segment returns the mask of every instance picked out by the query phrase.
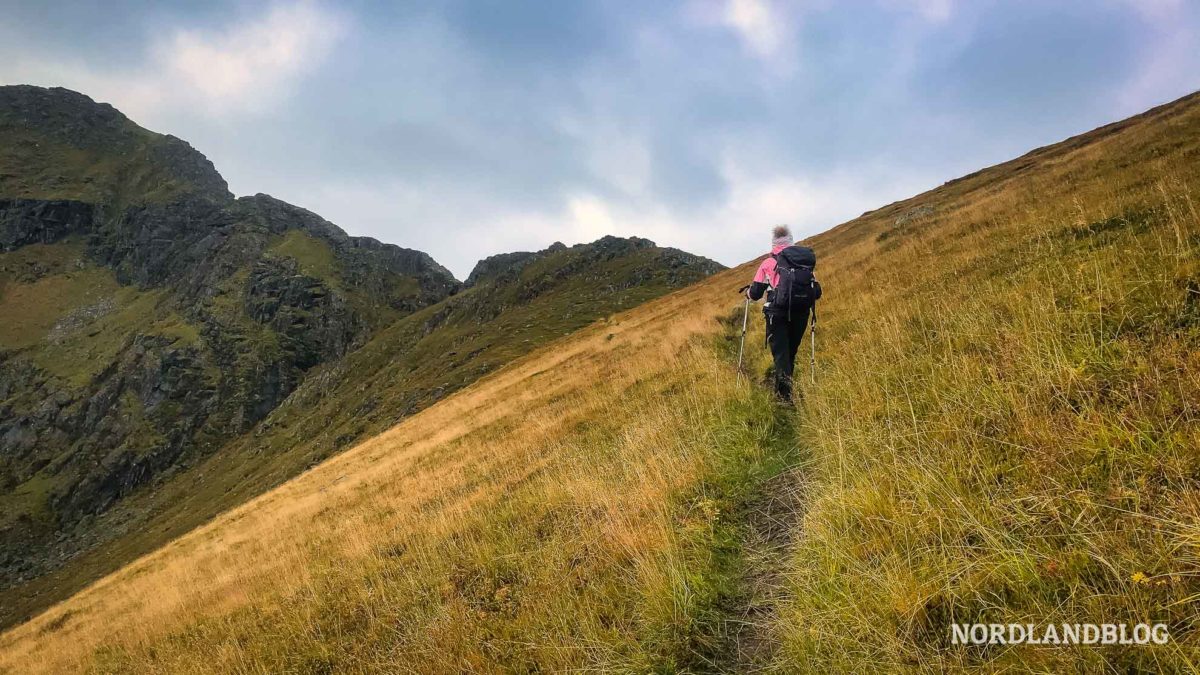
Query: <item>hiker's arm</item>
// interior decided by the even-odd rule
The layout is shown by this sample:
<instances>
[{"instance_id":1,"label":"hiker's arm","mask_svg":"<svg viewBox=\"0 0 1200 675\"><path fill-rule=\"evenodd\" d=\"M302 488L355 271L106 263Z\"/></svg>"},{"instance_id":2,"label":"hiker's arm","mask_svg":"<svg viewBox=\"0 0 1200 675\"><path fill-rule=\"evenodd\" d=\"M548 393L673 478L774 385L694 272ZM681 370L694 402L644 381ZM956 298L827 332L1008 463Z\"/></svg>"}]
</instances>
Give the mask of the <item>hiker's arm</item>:
<instances>
[{"instance_id":1,"label":"hiker's arm","mask_svg":"<svg viewBox=\"0 0 1200 675\"><path fill-rule=\"evenodd\" d=\"M761 299L768 288L772 273L774 269L774 260L768 257L758 268L752 282L746 292L747 297L754 302Z\"/></svg>"}]
</instances>

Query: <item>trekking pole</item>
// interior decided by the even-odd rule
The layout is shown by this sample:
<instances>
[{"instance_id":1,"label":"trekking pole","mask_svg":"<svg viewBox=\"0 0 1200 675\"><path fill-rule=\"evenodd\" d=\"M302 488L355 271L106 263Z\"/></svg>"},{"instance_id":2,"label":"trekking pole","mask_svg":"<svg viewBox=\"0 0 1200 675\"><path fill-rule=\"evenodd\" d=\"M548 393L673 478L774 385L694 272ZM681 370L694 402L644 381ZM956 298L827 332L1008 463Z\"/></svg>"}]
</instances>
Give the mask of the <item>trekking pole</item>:
<instances>
[{"instance_id":1,"label":"trekking pole","mask_svg":"<svg viewBox=\"0 0 1200 675\"><path fill-rule=\"evenodd\" d=\"M812 311L810 347L810 384L815 385L815 352L817 329L817 323L816 304L814 301Z\"/></svg>"},{"instance_id":2,"label":"trekking pole","mask_svg":"<svg viewBox=\"0 0 1200 675\"><path fill-rule=\"evenodd\" d=\"M739 348L737 370L737 376L736 383L740 385L740 380L742 373L742 362L743 358L744 342L747 330L748 318L748 311L750 303L748 295L745 300L744 307L743 327L742 328ZM739 293L745 293L749 286L739 289Z\"/></svg>"}]
</instances>

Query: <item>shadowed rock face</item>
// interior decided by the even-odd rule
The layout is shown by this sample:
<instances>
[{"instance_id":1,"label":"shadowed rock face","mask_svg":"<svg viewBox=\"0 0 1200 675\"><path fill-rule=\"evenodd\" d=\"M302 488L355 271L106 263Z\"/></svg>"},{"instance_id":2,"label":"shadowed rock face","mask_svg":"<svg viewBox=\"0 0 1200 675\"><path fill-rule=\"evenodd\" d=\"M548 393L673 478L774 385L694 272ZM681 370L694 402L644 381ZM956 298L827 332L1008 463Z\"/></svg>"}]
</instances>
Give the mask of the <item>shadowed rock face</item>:
<instances>
[{"instance_id":1,"label":"shadowed rock face","mask_svg":"<svg viewBox=\"0 0 1200 675\"><path fill-rule=\"evenodd\" d=\"M546 252L566 248L560 243L556 242L552 247L540 252L531 252L521 251L497 254L483 259L479 261L468 276L464 284L468 289L484 281L493 280L506 272L514 272L522 268L524 264ZM554 245L560 247L559 249L554 249Z\"/></svg>"},{"instance_id":2,"label":"shadowed rock face","mask_svg":"<svg viewBox=\"0 0 1200 675\"><path fill-rule=\"evenodd\" d=\"M253 427L292 392L310 368L345 355L381 326L445 298L461 286L448 271L424 253L352 236L312 213L264 195L234 199L209 160L181 140L143 130L112 107L67 90L0 86L0 302L29 297L31 302L5 307L9 312L35 313L89 292L88 283L70 287L71 279L92 278L104 290L89 303L45 320L53 327L22 342L0 343L0 569L0 589L51 570L84 547L91 536L88 521L148 483L185 471L228 439ZM60 251L70 251L70 264L54 263ZM9 315L4 320L36 322L35 317ZM53 295L54 284L67 285L71 292Z\"/></svg>"},{"instance_id":3,"label":"shadowed rock face","mask_svg":"<svg viewBox=\"0 0 1200 675\"><path fill-rule=\"evenodd\" d=\"M465 282L465 287L471 287L483 281L493 280L505 275L513 276L529 262L568 249L562 242L555 242L547 248L536 252L512 252L493 255L479 261L473 269Z\"/></svg>"},{"instance_id":4,"label":"shadowed rock face","mask_svg":"<svg viewBox=\"0 0 1200 675\"><path fill-rule=\"evenodd\" d=\"M527 265L534 261L546 258L562 251L586 251L586 257L580 257L576 265L609 260L629 255L636 251L658 248L653 241L637 237L624 238L607 235L594 242L576 245L569 248L560 242L556 242L547 248L536 252L516 252L497 254L479 261L468 277L464 285L468 288L485 281L503 281L515 279ZM707 265L705 275L718 271L721 267L710 261L676 249L661 249L663 256L658 263L667 270L696 265ZM575 269L571 266L557 268L556 274L559 278L571 275ZM648 275L652 270L648 267L645 271Z\"/></svg>"},{"instance_id":5,"label":"shadowed rock face","mask_svg":"<svg viewBox=\"0 0 1200 675\"><path fill-rule=\"evenodd\" d=\"M24 245L38 243L51 244L73 234L86 232L93 226L95 206L89 203L67 200L0 199L0 251L10 251Z\"/></svg>"}]
</instances>

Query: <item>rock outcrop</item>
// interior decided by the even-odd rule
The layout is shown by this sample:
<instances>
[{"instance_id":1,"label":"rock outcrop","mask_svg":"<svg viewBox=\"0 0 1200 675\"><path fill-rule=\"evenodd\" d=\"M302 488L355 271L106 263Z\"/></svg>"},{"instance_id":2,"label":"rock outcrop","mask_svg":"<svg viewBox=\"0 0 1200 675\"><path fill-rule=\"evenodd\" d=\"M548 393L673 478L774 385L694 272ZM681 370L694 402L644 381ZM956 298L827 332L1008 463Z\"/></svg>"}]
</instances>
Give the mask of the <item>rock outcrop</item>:
<instances>
[{"instance_id":1,"label":"rock outcrop","mask_svg":"<svg viewBox=\"0 0 1200 675\"><path fill-rule=\"evenodd\" d=\"M0 434L0 627L34 612L120 564L442 398L536 346L721 269L716 263L641 239L606 237L590 244L498 255L479 262L465 287L426 253L347 234L314 213L263 194L234 199L208 159L182 141L143 130L114 109L72 91L0 86L0 313Z\"/></svg>"},{"instance_id":2,"label":"rock outcrop","mask_svg":"<svg viewBox=\"0 0 1200 675\"><path fill-rule=\"evenodd\" d=\"M235 200L210 162L185 142L142 129L113 108L68 90L0 86L0 255L16 256L0 266L0 304L10 297L22 299L3 320L31 325L21 340L0 343L0 546L0 590L47 572L89 546L92 520L143 487L187 470L230 439L253 428L293 391L311 368L342 357L368 339L373 330L445 298L462 287L447 270L424 253L349 235L315 214L262 194ZM44 261L67 252L74 261L70 266Z\"/></svg>"}]
</instances>

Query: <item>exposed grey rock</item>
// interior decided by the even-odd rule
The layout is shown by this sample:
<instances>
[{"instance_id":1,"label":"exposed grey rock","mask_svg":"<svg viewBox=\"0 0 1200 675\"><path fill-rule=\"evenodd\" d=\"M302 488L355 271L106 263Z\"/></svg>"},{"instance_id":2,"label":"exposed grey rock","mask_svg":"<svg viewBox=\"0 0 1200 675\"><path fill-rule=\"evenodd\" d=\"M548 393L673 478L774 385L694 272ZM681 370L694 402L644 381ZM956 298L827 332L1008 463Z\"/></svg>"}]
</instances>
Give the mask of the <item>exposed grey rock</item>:
<instances>
[{"instance_id":1,"label":"exposed grey rock","mask_svg":"<svg viewBox=\"0 0 1200 675\"><path fill-rule=\"evenodd\" d=\"M252 428L288 397L312 367L339 358L364 341L378 323L438 302L461 287L451 274L425 253L352 236L313 213L262 194L235 200L210 162L183 141L143 130L114 109L68 90L0 86L0 144L0 161L30 163L0 173L0 252L76 236L84 243L85 263L109 268L121 284L156 293L155 316L135 325L111 358L88 381L67 381L43 370L23 351L0 353L0 488L8 492L35 478L51 486L32 511L38 518L0 519L0 589L51 570L95 540L83 524L147 483L190 467L230 438ZM113 298L106 298L61 316L43 343L61 346L118 308ZM329 249L330 268L319 277L305 273L299 261L273 249L291 231L301 231ZM0 270L17 283L28 283L59 270ZM52 146L69 148L78 166L54 166ZM81 199L39 199L22 195L78 193ZM175 334L165 334L153 322L171 315Z\"/></svg>"},{"instance_id":2,"label":"exposed grey rock","mask_svg":"<svg viewBox=\"0 0 1200 675\"><path fill-rule=\"evenodd\" d=\"M92 323L97 319L112 312L116 307L116 303L113 297L106 297L95 303L73 310L56 322L44 339L50 342L59 343L72 334Z\"/></svg>"},{"instance_id":3,"label":"exposed grey rock","mask_svg":"<svg viewBox=\"0 0 1200 675\"><path fill-rule=\"evenodd\" d=\"M0 251L10 251L27 244L40 243L46 244L53 243L75 233L88 232L94 225L95 205L71 200L0 199Z\"/></svg>"},{"instance_id":4,"label":"exposed grey rock","mask_svg":"<svg viewBox=\"0 0 1200 675\"><path fill-rule=\"evenodd\" d=\"M465 287L471 287L483 281L490 280L509 270L518 269L532 259L539 256L539 252L531 252L519 251L493 255L479 261L468 276L465 282Z\"/></svg>"},{"instance_id":5,"label":"exposed grey rock","mask_svg":"<svg viewBox=\"0 0 1200 675\"><path fill-rule=\"evenodd\" d=\"M908 209L894 220L894 225L898 227L932 214L935 210L932 205L923 205Z\"/></svg>"}]
</instances>

